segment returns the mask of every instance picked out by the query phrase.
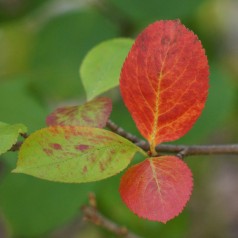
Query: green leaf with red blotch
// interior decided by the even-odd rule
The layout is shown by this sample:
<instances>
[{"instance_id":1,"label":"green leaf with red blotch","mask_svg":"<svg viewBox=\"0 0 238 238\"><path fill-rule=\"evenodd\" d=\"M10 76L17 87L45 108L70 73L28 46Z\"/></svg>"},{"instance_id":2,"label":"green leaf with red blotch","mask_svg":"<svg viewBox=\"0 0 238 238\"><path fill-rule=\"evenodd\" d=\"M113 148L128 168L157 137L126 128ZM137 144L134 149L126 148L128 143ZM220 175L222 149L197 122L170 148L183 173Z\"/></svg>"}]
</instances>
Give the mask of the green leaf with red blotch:
<instances>
[{"instance_id":1,"label":"green leaf with red blotch","mask_svg":"<svg viewBox=\"0 0 238 238\"><path fill-rule=\"evenodd\" d=\"M22 134L27 132L27 128L25 125L21 124L15 124L11 125L1 122L0 123L0 154L2 154L8 151L17 141L19 134L23 133Z\"/></svg>"},{"instance_id":2,"label":"green leaf with red blotch","mask_svg":"<svg viewBox=\"0 0 238 238\"><path fill-rule=\"evenodd\" d=\"M179 214L183 209L190 197L193 185L192 175L190 170L184 162L175 156L163 156L150 158L128 169L121 179L120 190L121 197L130 210L131 210L140 217L155 221L159 221L165 223Z\"/></svg>"},{"instance_id":3,"label":"green leaf with red blotch","mask_svg":"<svg viewBox=\"0 0 238 238\"><path fill-rule=\"evenodd\" d=\"M102 128L105 126L108 119L110 115L112 108L112 103L111 99L103 97L99 98L97 98L82 105L78 106L69 106L56 109L56 110L49 115L46 119L46 123L48 126L53 125L66 125L85 126Z\"/></svg>"},{"instance_id":4,"label":"green leaf with red blotch","mask_svg":"<svg viewBox=\"0 0 238 238\"><path fill-rule=\"evenodd\" d=\"M41 129L30 135L24 142L19 152L19 157L17 167L13 172L24 173L40 178L55 181L71 183L77 183L94 181L106 178L116 174L127 167L136 152L146 153L140 149L140 148L124 138L116 134L106 130L98 128L71 126L52 126L52 127Z\"/></svg>"},{"instance_id":5,"label":"green leaf with red blotch","mask_svg":"<svg viewBox=\"0 0 238 238\"><path fill-rule=\"evenodd\" d=\"M158 143L175 140L184 135L192 126L199 116L204 106L207 97L208 89L208 61L201 43L195 34L189 30L177 20L170 20L166 21L158 21L150 25L138 36L125 61L121 72L120 83L120 87L123 99L135 122L140 132L149 141L152 149Z\"/></svg>"}]
</instances>

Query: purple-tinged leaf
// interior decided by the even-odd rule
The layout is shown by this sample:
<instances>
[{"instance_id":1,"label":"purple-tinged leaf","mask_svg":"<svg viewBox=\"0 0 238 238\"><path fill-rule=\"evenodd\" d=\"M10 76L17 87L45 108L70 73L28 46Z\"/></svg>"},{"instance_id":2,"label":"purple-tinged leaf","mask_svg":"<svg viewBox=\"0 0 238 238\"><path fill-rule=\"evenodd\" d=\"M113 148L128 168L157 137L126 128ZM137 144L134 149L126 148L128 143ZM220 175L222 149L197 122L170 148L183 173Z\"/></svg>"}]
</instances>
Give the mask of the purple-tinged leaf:
<instances>
[{"instance_id":1,"label":"purple-tinged leaf","mask_svg":"<svg viewBox=\"0 0 238 238\"><path fill-rule=\"evenodd\" d=\"M57 109L49 115L46 119L46 123L48 126L53 125L64 125L81 126L85 126L102 128L105 126L108 119L110 115L112 108L112 104L111 99L103 97L99 98L97 98L82 105L78 106L71 106L59 108Z\"/></svg>"}]
</instances>

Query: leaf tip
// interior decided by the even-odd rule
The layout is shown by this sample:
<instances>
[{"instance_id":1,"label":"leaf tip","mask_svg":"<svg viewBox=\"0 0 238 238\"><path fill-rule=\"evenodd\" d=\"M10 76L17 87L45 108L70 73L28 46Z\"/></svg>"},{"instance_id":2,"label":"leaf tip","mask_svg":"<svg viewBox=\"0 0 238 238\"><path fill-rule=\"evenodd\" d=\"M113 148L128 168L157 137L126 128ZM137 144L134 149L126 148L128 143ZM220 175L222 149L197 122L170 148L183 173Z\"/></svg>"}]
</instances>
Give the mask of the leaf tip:
<instances>
[{"instance_id":1,"label":"leaf tip","mask_svg":"<svg viewBox=\"0 0 238 238\"><path fill-rule=\"evenodd\" d=\"M18 168L16 168L12 170L11 173L21 173L21 170Z\"/></svg>"}]
</instances>

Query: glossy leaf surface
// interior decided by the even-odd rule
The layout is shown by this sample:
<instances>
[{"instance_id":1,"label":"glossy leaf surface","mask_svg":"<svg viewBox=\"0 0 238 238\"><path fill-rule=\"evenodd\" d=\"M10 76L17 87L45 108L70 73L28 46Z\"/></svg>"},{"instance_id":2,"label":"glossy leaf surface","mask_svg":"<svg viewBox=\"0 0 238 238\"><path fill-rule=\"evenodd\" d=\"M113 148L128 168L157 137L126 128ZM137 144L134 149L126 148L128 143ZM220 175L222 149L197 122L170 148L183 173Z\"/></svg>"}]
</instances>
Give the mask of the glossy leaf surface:
<instances>
[{"instance_id":1,"label":"glossy leaf surface","mask_svg":"<svg viewBox=\"0 0 238 238\"><path fill-rule=\"evenodd\" d=\"M128 207L131 210L140 217L146 218L150 220L163 222L164 223L178 215L183 209L190 197L192 189L193 183L191 171L183 161L174 156L164 156L160 157L156 157L150 158L128 169L121 179L120 190L121 197Z\"/></svg>"},{"instance_id":2,"label":"glossy leaf surface","mask_svg":"<svg viewBox=\"0 0 238 238\"><path fill-rule=\"evenodd\" d=\"M73 126L55 126L42 129L30 135L25 141L20 150L17 167L13 172L23 173L35 176L40 178L54 181L78 183L100 180L116 174L125 168L130 162L136 152L140 151L144 153L141 149L122 137L109 131L97 128Z\"/></svg>"},{"instance_id":3,"label":"glossy leaf surface","mask_svg":"<svg viewBox=\"0 0 238 238\"><path fill-rule=\"evenodd\" d=\"M17 141L17 139L20 133L26 133L27 131L27 129L25 125L21 124L15 124L11 125L1 122L0 123L0 154L2 154L8 151Z\"/></svg>"},{"instance_id":4,"label":"glossy leaf surface","mask_svg":"<svg viewBox=\"0 0 238 238\"><path fill-rule=\"evenodd\" d=\"M150 25L138 36L127 57L122 69L120 81L120 86L123 99L135 122L142 135L149 141L152 146L162 142L171 141L179 138L185 134L192 126L199 116L204 106L207 97L208 89L208 62L201 44L196 35L190 31L178 21L159 21Z\"/></svg>"},{"instance_id":5,"label":"glossy leaf surface","mask_svg":"<svg viewBox=\"0 0 238 238\"><path fill-rule=\"evenodd\" d=\"M110 99L109 98L105 98L101 97L103 98L98 98L79 106L71 106L59 108L57 109L48 116L46 120L46 124L49 126L52 125L66 125L85 126L102 128L105 126L108 119L110 115L112 108L112 103Z\"/></svg>"},{"instance_id":6,"label":"glossy leaf surface","mask_svg":"<svg viewBox=\"0 0 238 238\"><path fill-rule=\"evenodd\" d=\"M86 56L80 68L80 75L87 95L87 99L90 100L99 95L119 85L120 71L123 63L134 41L132 39L122 38L118 38L106 41L94 47Z\"/></svg>"}]
</instances>

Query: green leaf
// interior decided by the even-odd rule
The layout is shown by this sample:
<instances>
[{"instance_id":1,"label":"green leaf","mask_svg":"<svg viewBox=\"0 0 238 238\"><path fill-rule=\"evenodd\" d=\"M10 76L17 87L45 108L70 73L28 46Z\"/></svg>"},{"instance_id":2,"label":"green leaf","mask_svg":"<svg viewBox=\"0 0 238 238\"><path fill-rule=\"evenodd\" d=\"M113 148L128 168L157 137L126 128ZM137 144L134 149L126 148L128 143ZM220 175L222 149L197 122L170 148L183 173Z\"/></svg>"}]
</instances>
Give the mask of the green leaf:
<instances>
[{"instance_id":1,"label":"green leaf","mask_svg":"<svg viewBox=\"0 0 238 238\"><path fill-rule=\"evenodd\" d=\"M119 79L121 68L126 57L134 41L132 39L122 38L117 38L115 39L109 40L102 43L93 48L86 56L80 68L80 73L83 84L87 95L87 99L89 100L105 92L119 84Z\"/></svg>"},{"instance_id":2,"label":"green leaf","mask_svg":"<svg viewBox=\"0 0 238 238\"><path fill-rule=\"evenodd\" d=\"M120 12L126 16L138 25L146 25L156 20L163 19L174 19L178 18L186 19L190 16L193 16L196 11L203 1L199 0L179 0L181 1L173 0L153 0L147 1L129 0L131 1L125 0L108 0L109 5L111 3L113 9L116 8Z\"/></svg>"},{"instance_id":3,"label":"green leaf","mask_svg":"<svg viewBox=\"0 0 238 238\"><path fill-rule=\"evenodd\" d=\"M30 135L25 141L21 147L18 160L17 167L13 172L23 173L44 179L55 181L73 183L89 182L103 179L116 174L128 166L134 155L137 151L146 154L143 150L124 138L116 134L106 130L96 128L73 126L52 126L52 127L41 129Z\"/></svg>"},{"instance_id":4,"label":"green leaf","mask_svg":"<svg viewBox=\"0 0 238 238\"><path fill-rule=\"evenodd\" d=\"M43 106L42 102L40 103L34 92L30 90L31 79L26 78L23 76L16 76L10 80L6 80L0 81L0 108L1 116L0 120L7 122L10 124L16 124L20 122L27 125L29 131L31 132L43 127L44 127L44 123L45 115L47 114L47 110Z\"/></svg>"},{"instance_id":5,"label":"green leaf","mask_svg":"<svg viewBox=\"0 0 238 238\"><path fill-rule=\"evenodd\" d=\"M84 56L93 46L103 41L117 36L119 31L116 25L109 21L106 16L91 8L85 9L81 8L49 19L37 33L35 42L30 66L32 70L31 76L32 78L32 84L40 95L48 99L58 100L68 98L77 97L84 98L85 95L81 81L78 78L78 74L79 62L82 62Z\"/></svg>"},{"instance_id":6,"label":"green leaf","mask_svg":"<svg viewBox=\"0 0 238 238\"><path fill-rule=\"evenodd\" d=\"M11 166L4 166L5 176L1 176L0 191L0 207L1 213L7 221L8 228L11 230L11 237L31 238L50 237L47 233L71 222L75 217L79 216L80 212L79 208L87 202L87 196L90 191L95 191L95 186L100 183L75 184L57 183L39 179L22 174L14 174L10 172L13 167ZM10 158L14 161L15 161L15 158Z\"/></svg>"},{"instance_id":7,"label":"green leaf","mask_svg":"<svg viewBox=\"0 0 238 238\"><path fill-rule=\"evenodd\" d=\"M27 129L25 125L21 124L17 124L11 125L0 122L0 154L2 154L8 151L17 141L17 139L20 133L26 133L27 131Z\"/></svg>"},{"instance_id":8,"label":"green leaf","mask_svg":"<svg viewBox=\"0 0 238 238\"><path fill-rule=\"evenodd\" d=\"M112 103L111 99L104 97L100 97L79 106L69 106L56 109L56 110L49 115L46 119L46 123L48 126L53 125L61 125L82 126L86 126L102 128L105 126L108 119L110 115L112 108Z\"/></svg>"}]
</instances>

